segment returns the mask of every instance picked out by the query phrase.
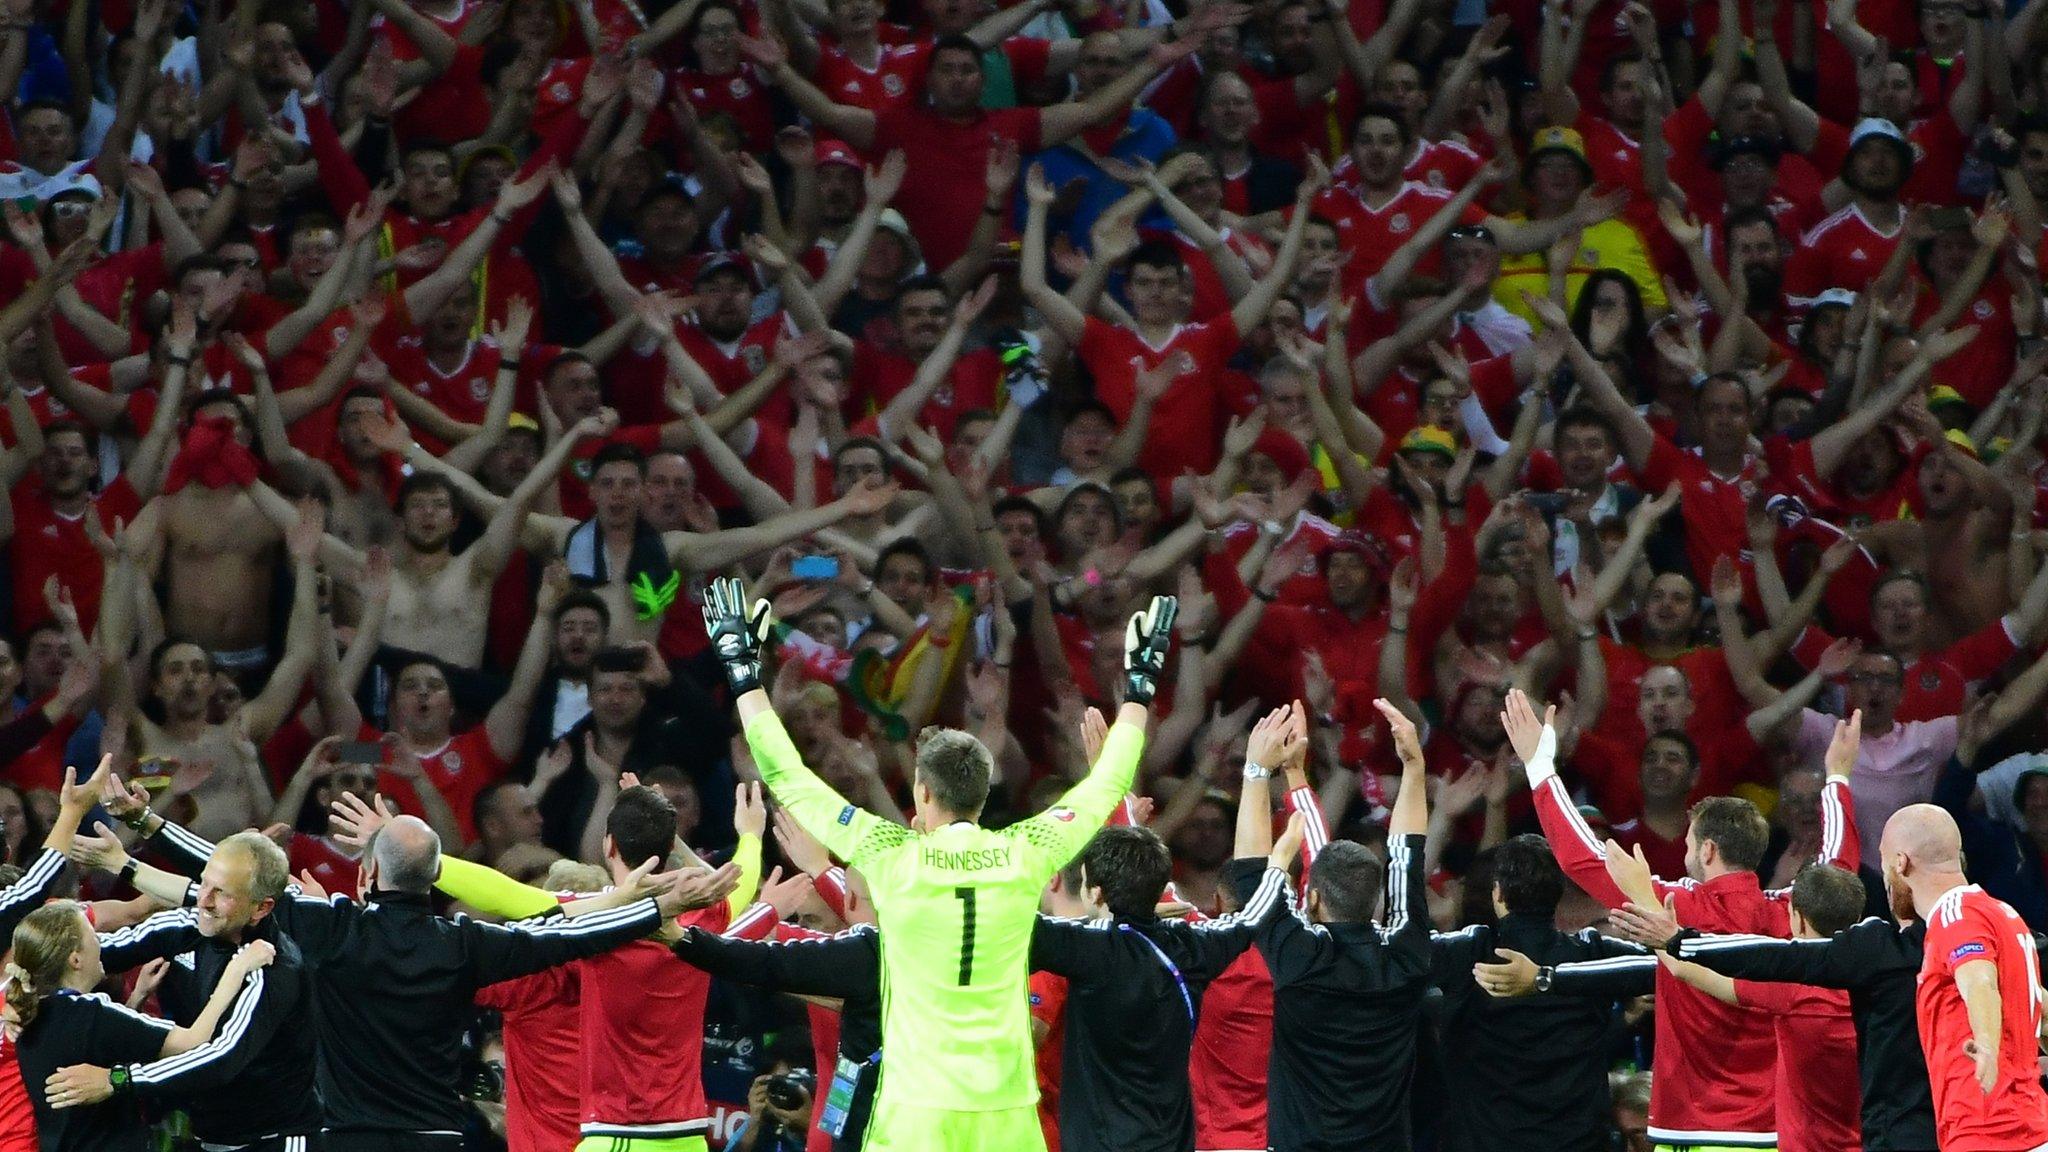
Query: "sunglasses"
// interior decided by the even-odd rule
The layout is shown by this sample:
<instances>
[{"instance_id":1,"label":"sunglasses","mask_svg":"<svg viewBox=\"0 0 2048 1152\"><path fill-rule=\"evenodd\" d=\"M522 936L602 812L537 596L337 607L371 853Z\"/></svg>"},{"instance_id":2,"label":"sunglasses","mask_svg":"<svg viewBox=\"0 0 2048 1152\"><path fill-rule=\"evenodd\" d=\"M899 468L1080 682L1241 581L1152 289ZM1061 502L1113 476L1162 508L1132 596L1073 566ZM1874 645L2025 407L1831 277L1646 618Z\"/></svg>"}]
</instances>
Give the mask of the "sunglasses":
<instances>
[{"instance_id":1,"label":"sunglasses","mask_svg":"<svg viewBox=\"0 0 2048 1152\"><path fill-rule=\"evenodd\" d=\"M50 206L53 217L61 219L68 218L82 217L90 214L94 206L93 201L77 200L55 201Z\"/></svg>"}]
</instances>

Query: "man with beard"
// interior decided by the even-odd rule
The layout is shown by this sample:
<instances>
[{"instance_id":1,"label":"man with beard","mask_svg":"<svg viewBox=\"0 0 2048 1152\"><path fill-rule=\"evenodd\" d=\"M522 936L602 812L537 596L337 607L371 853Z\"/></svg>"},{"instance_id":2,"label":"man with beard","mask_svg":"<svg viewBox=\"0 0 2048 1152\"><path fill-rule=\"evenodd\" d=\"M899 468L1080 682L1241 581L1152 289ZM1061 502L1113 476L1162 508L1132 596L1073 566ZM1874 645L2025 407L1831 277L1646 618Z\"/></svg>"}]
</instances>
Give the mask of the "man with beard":
<instances>
[{"instance_id":1,"label":"man with beard","mask_svg":"<svg viewBox=\"0 0 2048 1152\"><path fill-rule=\"evenodd\" d=\"M1945 646L1995 621L2009 607L2011 595L2005 556L2012 513L2008 490L1972 453L1945 437L1931 441L1932 450L1918 464L1916 518L1873 524L1858 534L1858 541L1879 565L1923 573L1930 592L1927 642Z\"/></svg>"},{"instance_id":2,"label":"man with beard","mask_svg":"<svg viewBox=\"0 0 2048 1152\"><path fill-rule=\"evenodd\" d=\"M1916 998L1916 1014L1932 1092L1937 1135L1943 1148L2028 1149L2048 1141L2048 1101L2041 1088L2036 1053L2041 1024L2040 968L2033 937L2013 908L1966 881L1960 833L1952 816L1930 804L1903 808L1885 827L1881 848L1886 884L1896 914L1925 922L1927 930Z\"/></svg>"},{"instance_id":3,"label":"man with beard","mask_svg":"<svg viewBox=\"0 0 2048 1152\"><path fill-rule=\"evenodd\" d=\"M1242 217L1285 209L1301 176L1300 167L1285 155L1256 147L1252 139L1260 124L1262 112L1251 85L1239 74L1227 72L1214 76L1202 94L1198 113L1202 138L1221 179L1224 210Z\"/></svg>"},{"instance_id":4,"label":"man with beard","mask_svg":"<svg viewBox=\"0 0 2048 1152\"><path fill-rule=\"evenodd\" d=\"M441 475L422 471L404 479L393 503L402 528L393 566L386 635L402 639L407 652L426 655L459 669L478 669L482 663L490 606L488 591L500 574L518 541L533 500L550 485L580 441L601 438L611 430L602 416L579 420L493 512L480 539L458 554L452 547L458 520L456 488ZM326 536L321 554L342 579L354 580L363 570L365 555L336 537ZM282 527L292 505L260 481L250 487L267 514Z\"/></svg>"},{"instance_id":5,"label":"man with beard","mask_svg":"<svg viewBox=\"0 0 2048 1152\"><path fill-rule=\"evenodd\" d=\"M1791 935L1788 892L1763 892L1754 869L1767 848L1768 828L1761 814L1746 800L1718 795L1693 806L1685 839L1686 881L1661 880L1640 861L1594 840L1556 772L1555 708L1540 717L1521 691L1511 692L1502 720L1515 753L1525 767L1546 838L1566 875L1610 909L1622 908L1625 891L1650 890L1670 904L1678 920L1708 931L1752 933L1782 938ZM1650 1133L1658 1143L1696 1144L1708 1131L1725 1144L1776 1145L1773 1098L1777 1043L1770 1030L1753 1027L1753 1016L1686 985L1667 971L1657 971L1656 1062ZM1571 976L1621 964L1614 960L1540 968L1526 956L1503 948L1504 963L1477 965L1476 980L1490 995L1509 996L1564 987ZM1846 810L1837 808L1820 862L1853 869L1857 862L1856 840L1847 831ZM1830 756L1829 797L1845 806L1850 754ZM1836 746L1855 739L1848 723L1834 730Z\"/></svg>"},{"instance_id":6,"label":"man with beard","mask_svg":"<svg viewBox=\"0 0 2048 1152\"><path fill-rule=\"evenodd\" d=\"M1899 196L1914 166L1914 148L1892 122L1874 117L1861 120L1850 135L1840 168L1840 179L1849 194L1849 203L1805 233L1785 271L1785 293L1796 305L1808 305L1826 288L1843 288L1860 292L1868 288L1892 255L1903 234L1905 211ZM1791 132L1795 148L1801 139L1796 125Z\"/></svg>"},{"instance_id":7,"label":"man with beard","mask_svg":"<svg viewBox=\"0 0 2048 1152\"><path fill-rule=\"evenodd\" d=\"M724 843L731 830L732 811L722 800L733 795L733 778L725 755L731 731L723 716L711 710L712 696L697 685L674 677L655 651L646 647L605 649L597 655L589 675L590 715L565 737L573 764L563 783L551 788L544 800L545 837L550 846L571 856L603 856L606 822L622 791L622 773L642 777L663 764L687 766L695 795L716 800L705 827L706 843Z\"/></svg>"}]
</instances>

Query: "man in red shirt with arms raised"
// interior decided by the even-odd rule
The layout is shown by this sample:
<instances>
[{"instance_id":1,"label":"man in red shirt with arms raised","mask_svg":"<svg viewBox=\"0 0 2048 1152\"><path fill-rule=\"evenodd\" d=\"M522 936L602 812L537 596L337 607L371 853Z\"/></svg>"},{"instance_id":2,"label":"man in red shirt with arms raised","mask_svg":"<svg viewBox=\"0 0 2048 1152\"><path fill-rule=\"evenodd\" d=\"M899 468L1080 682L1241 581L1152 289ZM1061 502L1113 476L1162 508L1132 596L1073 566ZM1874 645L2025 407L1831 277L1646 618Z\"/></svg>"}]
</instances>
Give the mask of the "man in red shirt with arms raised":
<instances>
[{"instance_id":1,"label":"man in red shirt with arms raised","mask_svg":"<svg viewBox=\"0 0 2048 1152\"><path fill-rule=\"evenodd\" d=\"M1789 937L1789 892L1762 890L1755 870L1766 850L1770 832L1762 816L1746 799L1713 796L1694 806L1686 836L1688 878L1673 882L1650 875L1646 864L1594 839L1556 772L1555 708L1540 718L1525 693L1511 690L1501 720L1527 771L1543 831L1567 876L1605 906L1619 909L1627 900L1616 876L1628 876L1630 889L1648 888L1684 924L1708 931ZM1777 1045L1773 1031L1751 1012L1722 1003L1660 970L1657 975L1657 1065L1653 1088L1650 1135L1659 1144L1769 1148L1778 1144L1774 1104ZM1824 787L1822 861L1854 871L1859 856L1848 811L1847 767L1855 758L1836 754L1849 734L1839 725L1828 762L1844 769ZM1505 964L1479 964L1475 978L1493 995L1549 990L1554 977L1581 975L1580 964L1541 969L1520 954L1504 952ZM1590 962L1606 972L1618 963L1612 959Z\"/></svg>"},{"instance_id":2,"label":"man in red shirt with arms raised","mask_svg":"<svg viewBox=\"0 0 2048 1152\"><path fill-rule=\"evenodd\" d=\"M1095 260L1115 263L1128 256L1127 292L1134 326L1126 329L1095 318L1047 284L1045 263L1047 218L1056 195L1035 163L1027 177L1028 210L1020 281L1031 304L1044 316L1053 336L1073 347L1093 378L1096 398L1108 406L1120 421L1129 422L1137 402L1137 378L1184 354L1183 369L1153 406L1149 433L1138 464L1156 479L1171 480L1185 470L1205 472L1215 466L1225 415L1221 374L1245 334L1263 322L1280 293L1291 283L1308 221L1307 205L1329 181L1327 169L1311 157L1312 173L1299 185L1294 216L1270 270L1224 315L1203 323L1188 324L1190 272L1176 248L1167 243L1133 244L1128 226L1118 229L1120 254L1105 250L1110 234L1103 230Z\"/></svg>"},{"instance_id":3,"label":"man in red shirt with arms raised","mask_svg":"<svg viewBox=\"0 0 2048 1152\"><path fill-rule=\"evenodd\" d=\"M2040 967L2030 929L2010 906L1966 881L1959 828L1948 811L1931 804L1916 804L1897 810L1884 828L1880 848L1885 884L1893 913L1901 922L1919 918L1927 924L1923 964L1917 979L1916 1013L1932 1091L1938 1139L1943 1152L2020 1152L2048 1145L2048 1095L2042 1090L2036 1054L2041 1022Z\"/></svg>"},{"instance_id":4,"label":"man in red shirt with arms raised","mask_svg":"<svg viewBox=\"0 0 2048 1152\"><path fill-rule=\"evenodd\" d=\"M983 67L980 46L964 36L944 36L932 45L925 85L927 100L880 112L835 103L790 66L784 46L773 40L746 40L743 47L805 114L833 135L870 154L902 149L908 159L910 176L895 203L918 237L928 266L945 269L965 251L976 219L970 214L985 201L987 155L998 140L1014 140L1021 151L1036 152L1071 139L1087 128L1126 111L1155 74L1194 53L1202 37L1155 44L1142 62L1083 101L1033 108L982 111Z\"/></svg>"}]
</instances>

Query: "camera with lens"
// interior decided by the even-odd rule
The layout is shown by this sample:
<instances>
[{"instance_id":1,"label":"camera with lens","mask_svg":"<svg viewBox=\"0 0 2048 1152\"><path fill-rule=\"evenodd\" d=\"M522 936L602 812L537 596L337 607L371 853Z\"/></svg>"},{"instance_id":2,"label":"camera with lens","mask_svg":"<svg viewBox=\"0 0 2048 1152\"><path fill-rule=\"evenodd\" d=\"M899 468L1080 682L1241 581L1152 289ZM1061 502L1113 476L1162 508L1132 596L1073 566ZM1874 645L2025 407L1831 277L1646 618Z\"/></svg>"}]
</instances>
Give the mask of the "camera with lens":
<instances>
[{"instance_id":1,"label":"camera with lens","mask_svg":"<svg viewBox=\"0 0 2048 1152\"><path fill-rule=\"evenodd\" d=\"M768 1079L764 1086L764 1092L769 1103L779 1111L796 1111L808 1106L812 1091L812 1076L808 1071L796 1070L776 1074Z\"/></svg>"}]
</instances>

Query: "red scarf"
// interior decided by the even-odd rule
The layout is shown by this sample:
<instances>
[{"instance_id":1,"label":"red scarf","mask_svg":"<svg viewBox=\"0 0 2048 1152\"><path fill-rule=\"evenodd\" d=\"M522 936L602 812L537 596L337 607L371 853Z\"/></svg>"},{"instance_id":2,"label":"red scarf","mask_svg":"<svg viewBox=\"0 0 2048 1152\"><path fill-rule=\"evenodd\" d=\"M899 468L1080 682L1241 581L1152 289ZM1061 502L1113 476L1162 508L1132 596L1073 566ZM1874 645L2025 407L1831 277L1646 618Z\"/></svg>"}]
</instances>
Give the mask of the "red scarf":
<instances>
[{"instance_id":1,"label":"red scarf","mask_svg":"<svg viewBox=\"0 0 2048 1152\"><path fill-rule=\"evenodd\" d=\"M177 456L173 461L164 489L165 494L178 492L189 481L196 480L201 486L211 489L248 486L258 478L258 464L250 450L236 439L233 422L223 416L206 416L194 421Z\"/></svg>"}]
</instances>

